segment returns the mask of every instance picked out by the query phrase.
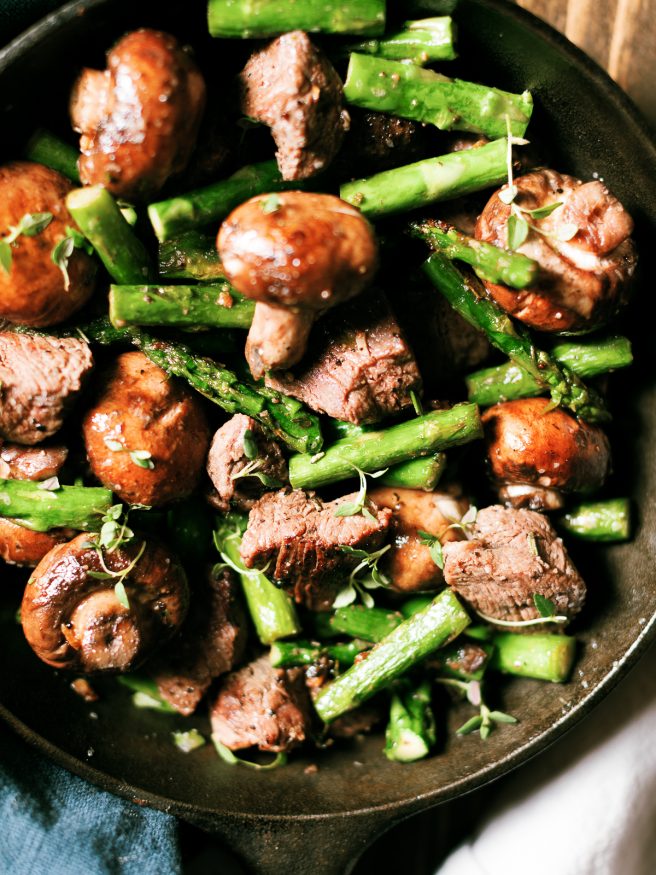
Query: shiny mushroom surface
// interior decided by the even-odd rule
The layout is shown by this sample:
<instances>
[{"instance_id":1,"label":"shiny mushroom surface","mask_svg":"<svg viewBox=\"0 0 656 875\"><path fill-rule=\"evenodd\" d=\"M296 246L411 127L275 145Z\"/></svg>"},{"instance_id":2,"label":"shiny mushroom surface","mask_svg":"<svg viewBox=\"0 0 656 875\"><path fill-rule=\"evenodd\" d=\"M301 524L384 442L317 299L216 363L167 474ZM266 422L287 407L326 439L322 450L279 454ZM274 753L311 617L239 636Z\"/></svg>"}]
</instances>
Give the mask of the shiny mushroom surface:
<instances>
[{"instance_id":1,"label":"shiny mushroom surface","mask_svg":"<svg viewBox=\"0 0 656 875\"><path fill-rule=\"evenodd\" d=\"M196 64L172 35L143 27L126 35L108 52L106 71L84 69L74 87L70 103L70 113L73 126L81 135L79 169L83 185L103 184L114 195L129 199L143 199L158 192L170 176L185 169L195 145L205 104L205 82Z\"/></svg>"},{"instance_id":2,"label":"shiny mushroom surface","mask_svg":"<svg viewBox=\"0 0 656 875\"><path fill-rule=\"evenodd\" d=\"M146 543L136 540L111 551L98 547L93 537L85 533L51 550L41 561L30 577L22 600L21 617L24 632L28 642L38 657L51 666L85 673L127 671L138 665L179 628L186 614L188 599L186 576L176 558L163 546L152 541ZM123 584L129 607L122 603L114 588L119 579Z\"/></svg>"}]
</instances>

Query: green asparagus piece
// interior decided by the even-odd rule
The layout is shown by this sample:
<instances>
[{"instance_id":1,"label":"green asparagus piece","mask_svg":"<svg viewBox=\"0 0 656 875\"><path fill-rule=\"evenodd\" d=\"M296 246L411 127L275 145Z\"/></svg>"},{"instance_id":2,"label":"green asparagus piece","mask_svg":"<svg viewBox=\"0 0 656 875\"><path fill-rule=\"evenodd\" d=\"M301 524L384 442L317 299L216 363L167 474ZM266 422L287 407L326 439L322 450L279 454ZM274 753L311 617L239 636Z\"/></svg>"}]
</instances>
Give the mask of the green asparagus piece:
<instances>
[{"instance_id":1,"label":"green asparagus piece","mask_svg":"<svg viewBox=\"0 0 656 875\"><path fill-rule=\"evenodd\" d=\"M314 620L317 633L320 637L330 637L342 634L370 642L379 642L404 621L404 617L400 612L378 607L368 608L362 605L350 605L339 609L332 613L319 613L315 615Z\"/></svg>"},{"instance_id":2,"label":"green asparagus piece","mask_svg":"<svg viewBox=\"0 0 656 875\"><path fill-rule=\"evenodd\" d=\"M510 318L494 301L477 293L462 274L440 253L434 253L423 265L424 271L435 286L461 316L472 325L485 333L491 343L507 355L515 363L530 373L539 384L549 391L554 404L569 408L573 413L590 422L606 421L609 416L601 400L592 390L588 389L570 369L561 365L546 352L535 347L529 333L523 326L514 323Z\"/></svg>"},{"instance_id":3,"label":"green asparagus piece","mask_svg":"<svg viewBox=\"0 0 656 875\"><path fill-rule=\"evenodd\" d=\"M436 452L469 442L481 436L482 431L478 409L475 405L463 403L446 410L434 411L380 431L371 431L340 440L328 447L320 456L305 454L293 455L289 461L290 482L294 488L317 488L352 477L357 469L372 473L407 460L432 455Z\"/></svg>"},{"instance_id":4,"label":"green asparagus piece","mask_svg":"<svg viewBox=\"0 0 656 875\"><path fill-rule=\"evenodd\" d=\"M62 527L87 531L98 531L102 523L102 518L113 504L111 491L100 487L68 486L61 486L51 481L38 482L22 480L0 479L0 516L11 518L15 522L26 528L40 532Z\"/></svg>"},{"instance_id":5,"label":"green asparagus piece","mask_svg":"<svg viewBox=\"0 0 656 875\"><path fill-rule=\"evenodd\" d=\"M62 174L79 185L80 180L77 162L80 153L72 146L49 131L40 128L36 130L26 145L24 154L26 159L46 166Z\"/></svg>"},{"instance_id":6,"label":"green asparagus piece","mask_svg":"<svg viewBox=\"0 0 656 875\"><path fill-rule=\"evenodd\" d=\"M100 185L96 185L72 190L66 198L66 205L82 233L89 240L114 281L121 284L133 284L147 282L153 273L151 263L147 251L122 214L115 200L107 190Z\"/></svg>"},{"instance_id":7,"label":"green asparagus piece","mask_svg":"<svg viewBox=\"0 0 656 875\"><path fill-rule=\"evenodd\" d=\"M137 675L128 674L118 676L117 680L120 684L133 691L132 701L135 707L151 709L165 713L177 713L175 708L162 697L157 685L152 679Z\"/></svg>"},{"instance_id":8,"label":"green asparagus piece","mask_svg":"<svg viewBox=\"0 0 656 875\"><path fill-rule=\"evenodd\" d=\"M216 237L199 231L192 230L159 244L159 252L158 265L159 275L165 279L191 279L203 281L214 281L225 279L225 273L216 249Z\"/></svg>"},{"instance_id":9,"label":"green asparagus piece","mask_svg":"<svg viewBox=\"0 0 656 875\"><path fill-rule=\"evenodd\" d=\"M572 508L558 519L559 525L569 533L585 540L597 542L616 542L628 540L630 536L630 502L628 498L617 498L603 501L586 501Z\"/></svg>"},{"instance_id":10,"label":"green asparagus piece","mask_svg":"<svg viewBox=\"0 0 656 875\"><path fill-rule=\"evenodd\" d=\"M191 330L201 330L211 328L248 328L252 320L255 303L236 292L227 282L212 284L186 285L111 285L109 299L109 313L111 322L118 327L133 325L142 326L168 326Z\"/></svg>"},{"instance_id":11,"label":"green asparagus piece","mask_svg":"<svg viewBox=\"0 0 656 875\"><path fill-rule=\"evenodd\" d=\"M431 685L426 679L408 688L394 691L391 698L389 721L386 729L384 753L389 760L405 763L417 761L427 756L436 742L436 729L431 700Z\"/></svg>"},{"instance_id":12,"label":"green asparagus piece","mask_svg":"<svg viewBox=\"0 0 656 875\"><path fill-rule=\"evenodd\" d=\"M630 341L624 337L612 337L603 339L594 339L560 343L550 349L550 355L561 365L565 365L578 377L584 379L592 377L630 365L633 359ZM502 402L540 395L546 390L531 374L512 362L476 371L465 378L467 386L469 400L482 406L489 406Z\"/></svg>"},{"instance_id":13,"label":"green asparagus piece","mask_svg":"<svg viewBox=\"0 0 656 875\"><path fill-rule=\"evenodd\" d=\"M417 489L427 491L434 491L446 467L446 455L442 453L437 453L424 458L413 459L390 467L386 473L378 480L382 485L401 488Z\"/></svg>"},{"instance_id":14,"label":"green asparagus piece","mask_svg":"<svg viewBox=\"0 0 656 875\"><path fill-rule=\"evenodd\" d=\"M400 606L399 610L403 618L407 619L419 611L425 609L432 601L435 595L426 593L427 594L419 594L406 599Z\"/></svg>"},{"instance_id":15,"label":"green asparagus piece","mask_svg":"<svg viewBox=\"0 0 656 875\"><path fill-rule=\"evenodd\" d=\"M454 198L499 184L505 180L507 175L506 159L507 143L506 139L498 139L479 148L450 153L442 156L431 158L383 172L367 178L345 183L340 187L340 197L362 211L364 215L370 218L416 209L435 202Z\"/></svg>"},{"instance_id":16,"label":"green asparagus piece","mask_svg":"<svg viewBox=\"0 0 656 875\"><path fill-rule=\"evenodd\" d=\"M504 137L509 129L513 137L523 137L531 116L533 104L531 93L514 94L490 87L455 79L450 79L434 71L424 69L414 64L407 64L370 55L353 53L351 57L344 86L344 96L349 103L366 109L388 113L422 123L430 123L442 130L453 130L479 132L492 139Z\"/></svg>"},{"instance_id":17,"label":"green asparagus piece","mask_svg":"<svg viewBox=\"0 0 656 875\"><path fill-rule=\"evenodd\" d=\"M209 32L213 37L234 38L264 38L295 30L336 34L359 34L375 36L383 32L385 24L385 0L346 0L337 4L331 0L209 0L208 11Z\"/></svg>"},{"instance_id":18,"label":"green asparagus piece","mask_svg":"<svg viewBox=\"0 0 656 875\"><path fill-rule=\"evenodd\" d=\"M535 282L539 269L537 262L520 253L510 252L494 245L470 237L445 223L437 221L427 221L411 224L411 233L429 244L434 250L442 252L449 260L458 260L470 265L481 279L494 283L506 285L514 289L524 289Z\"/></svg>"},{"instance_id":19,"label":"green asparagus piece","mask_svg":"<svg viewBox=\"0 0 656 875\"><path fill-rule=\"evenodd\" d=\"M384 640L374 646L365 659L357 663L320 691L314 703L316 711L324 722L328 723L356 706L373 695L427 656L459 635L469 623L470 619L451 590L446 588L428 607L406 620L389 634Z\"/></svg>"},{"instance_id":20,"label":"green asparagus piece","mask_svg":"<svg viewBox=\"0 0 656 875\"><path fill-rule=\"evenodd\" d=\"M551 634L523 634L509 633L495 633L493 640L495 647L490 664L490 668L508 674L560 683L566 682L571 672L576 650L576 640L572 636Z\"/></svg>"},{"instance_id":21,"label":"green asparagus piece","mask_svg":"<svg viewBox=\"0 0 656 875\"><path fill-rule=\"evenodd\" d=\"M219 526L215 533L215 544L223 560L238 573L249 612L259 639L264 645L270 645L279 639L300 634L301 628L293 602L285 592L274 586L262 572L246 569L241 560L240 553L241 538L246 526L246 519L233 516L221 519Z\"/></svg>"},{"instance_id":22,"label":"green asparagus piece","mask_svg":"<svg viewBox=\"0 0 656 875\"><path fill-rule=\"evenodd\" d=\"M347 668L354 664L357 655L371 647L369 642L358 640L321 645L311 641L297 640L292 642L284 641L273 643L270 656L273 667L284 667L307 666L315 664L324 658L336 661L341 666Z\"/></svg>"},{"instance_id":23,"label":"green asparagus piece","mask_svg":"<svg viewBox=\"0 0 656 875\"><path fill-rule=\"evenodd\" d=\"M298 189L304 186L299 181L287 182L282 180L275 159L242 168L227 179L193 191L151 204L148 208L148 213L152 226L159 241L167 240L186 231L220 221L236 207L251 197L266 192L279 191L292 188Z\"/></svg>"},{"instance_id":24,"label":"green asparagus piece","mask_svg":"<svg viewBox=\"0 0 656 875\"><path fill-rule=\"evenodd\" d=\"M408 61L421 66L443 60L453 60L458 56L454 46L456 29L451 16L439 16L430 18L405 22L400 30L386 36L349 45L346 51L374 55L396 61Z\"/></svg>"},{"instance_id":25,"label":"green asparagus piece","mask_svg":"<svg viewBox=\"0 0 656 875\"><path fill-rule=\"evenodd\" d=\"M79 328L90 341L102 344L129 343L141 350L147 357L167 373L184 379L195 389L229 413L239 412L254 417L270 432L297 452L317 453L322 447L322 437L318 418L296 399L289 398L273 390L240 381L234 372L212 360L195 354L188 346L177 342L157 339L137 328L115 328L106 320L100 319Z\"/></svg>"}]
</instances>

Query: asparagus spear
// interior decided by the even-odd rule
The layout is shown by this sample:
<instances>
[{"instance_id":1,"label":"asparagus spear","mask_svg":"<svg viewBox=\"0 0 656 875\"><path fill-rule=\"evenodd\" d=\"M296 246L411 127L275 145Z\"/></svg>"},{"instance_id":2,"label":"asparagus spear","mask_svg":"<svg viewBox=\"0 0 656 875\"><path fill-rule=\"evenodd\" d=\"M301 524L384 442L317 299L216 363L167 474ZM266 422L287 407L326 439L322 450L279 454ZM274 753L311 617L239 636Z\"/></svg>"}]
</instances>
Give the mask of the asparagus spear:
<instances>
[{"instance_id":1,"label":"asparagus spear","mask_svg":"<svg viewBox=\"0 0 656 875\"><path fill-rule=\"evenodd\" d=\"M469 623L470 619L451 590L446 589L436 597L428 607L406 620L389 634L384 640L374 646L365 659L355 664L343 674L320 691L314 703L316 711L324 722L328 723L370 697L426 657L430 653L447 643L463 631Z\"/></svg>"},{"instance_id":2,"label":"asparagus spear","mask_svg":"<svg viewBox=\"0 0 656 875\"><path fill-rule=\"evenodd\" d=\"M313 32L359 34L375 36L383 32L385 24L385 0L345 0L339 3L302 0L236 0L209 0L208 13L209 32L213 37L236 38L263 38L294 30Z\"/></svg>"},{"instance_id":3,"label":"asparagus spear","mask_svg":"<svg viewBox=\"0 0 656 875\"><path fill-rule=\"evenodd\" d=\"M630 503L627 497L601 501L586 501L571 509L559 518L559 525L569 533L581 539L597 542L616 542L628 540L630 536Z\"/></svg>"},{"instance_id":4,"label":"asparagus spear","mask_svg":"<svg viewBox=\"0 0 656 875\"><path fill-rule=\"evenodd\" d=\"M412 234L428 243L434 250L440 251L451 260L460 260L470 265L481 279L505 285L515 289L523 289L535 283L539 268L537 262L520 253L510 252L494 245L472 238L443 222L429 220L411 224L410 229Z\"/></svg>"},{"instance_id":5,"label":"asparagus spear","mask_svg":"<svg viewBox=\"0 0 656 875\"><path fill-rule=\"evenodd\" d=\"M27 528L40 532L63 527L87 531L98 531L102 523L102 518L112 505L112 494L110 490L98 487L70 486L61 486L54 484L48 489L48 481L39 482L7 479L0 479L0 516L7 517Z\"/></svg>"},{"instance_id":6,"label":"asparagus spear","mask_svg":"<svg viewBox=\"0 0 656 875\"><path fill-rule=\"evenodd\" d=\"M251 197L259 194L293 188L302 188L303 184L297 181L286 182L282 180L275 159L242 168L227 179L193 191L151 204L148 208L148 213L152 226L159 241L164 241L191 229L195 229L221 220L237 206Z\"/></svg>"},{"instance_id":7,"label":"asparagus spear","mask_svg":"<svg viewBox=\"0 0 656 875\"><path fill-rule=\"evenodd\" d=\"M396 61L408 61L421 66L441 60L453 60L458 56L454 46L455 36L455 26L450 16L437 16L435 17L405 22L400 30L378 39L372 39L347 46L345 51L370 54Z\"/></svg>"},{"instance_id":8,"label":"asparagus spear","mask_svg":"<svg viewBox=\"0 0 656 875\"><path fill-rule=\"evenodd\" d=\"M343 667L350 667L354 662L357 655L372 646L369 642L358 640L322 645L308 641L297 640L292 642L284 641L274 643L271 648L270 656L273 667L284 667L307 666L315 664L326 657L337 662Z\"/></svg>"},{"instance_id":9,"label":"asparagus spear","mask_svg":"<svg viewBox=\"0 0 656 875\"><path fill-rule=\"evenodd\" d=\"M274 586L262 572L246 569L241 560L240 553L241 536L246 527L246 519L232 516L222 519L215 533L215 544L224 561L238 572L249 612L259 639L263 644L268 645L279 639L300 634L301 628L294 605L286 593Z\"/></svg>"},{"instance_id":10,"label":"asparagus spear","mask_svg":"<svg viewBox=\"0 0 656 875\"><path fill-rule=\"evenodd\" d=\"M506 179L507 140L500 139L480 147L427 159L380 173L368 178L345 183L340 187L340 197L360 209L366 216L371 218L419 208L435 202L454 198L499 184Z\"/></svg>"},{"instance_id":11,"label":"asparagus spear","mask_svg":"<svg viewBox=\"0 0 656 875\"><path fill-rule=\"evenodd\" d=\"M25 159L39 163L57 171L79 185L80 179L77 164L79 156L78 150L47 130L40 128L32 135L25 148Z\"/></svg>"},{"instance_id":12,"label":"asparagus spear","mask_svg":"<svg viewBox=\"0 0 656 875\"><path fill-rule=\"evenodd\" d=\"M115 200L107 190L100 185L96 185L72 190L67 196L66 203L80 230L91 243L113 280L122 284L144 283L153 273L150 259L145 248L124 217Z\"/></svg>"},{"instance_id":13,"label":"asparagus spear","mask_svg":"<svg viewBox=\"0 0 656 875\"><path fill-rule=\"evenodd\" d=\"M407 460L427 456L448 448L466 443L481 436L482 431L478 409L475 405L465 403L456 405L450 409L431 412L380 431L373 431L340 440L328 447L320 457L304 454L293 455L289 461L290 482L294 488L318 488L353 476L357 468L366 472L374 472Z\"/></svg>"},{"instance_id":14,"label":"asparagus spear","mask_svg":"<svg viewBox=\"0 0 656 875\"><path fill-rule=\"evenodd\" d=\"M435 721L431 703L431 685L425 678L418 684L394 691L391 698L389 721L386 729L384 753L389 760L406 763L416 761L427 756L436 741Z\"/></svg>"},{"instance_id":15,"label":"asparagus spear","mask_svg":"<svg viewBox=\"0 0 656 875\"><path fill-rule=\"evenodd\" d=\"M374 56L354 53L351 57L344 86L344 96L349 103L371 110L386 112L422 123L430 123L442 130L454 130L479 132L493 139L506 136L509 127L512 136L523 137L531 116L533 104L530 92L515 94L489 87L456 79L450 79L431 70L426 70L414 64L406 64Z\"/></svg>"},{"instance_id":16,"label":"asparagus spear","mask_svg":"<svg viewBox=\"0 0 656 875\"><path fill-rule=\"evenodd\" d=\"M589 378L630 365L633 359L630 341L623 337L609 337L611 338L585 340L559 343L549 350L551 357L560 364L566 366L579 378ZM546 390L531 374L512 362L474 372L465 378L467 386L469 400L482 406L490 406L501 402L539 395Z\"/></svg>"},{"instance_id":17,"label":"asparagus spear","mask_svg":"<svg viewBox=\"0 0 656 875\"><path fill-rule=\"evenodd\" d=\"M547 353L535 347L527 330L522 325L515 325L507 314L492 300L479 294L471 287L466 279L441 253L435 253L424 263L423 268L430 280L456 311L472 325L485 333L491 343L511 358L513 362L529 372L538 383L550 392L554 404L565 406L578 416L590 422L606 421L609 416L601 400L593 391L588 389L570 369L561 365Z\"/></svg>"},{"instance_id":18,"label":"asparagus spear","mask_svg":"<svg viewBox=\"0 0 656 875\"><path fill-rule=\"evenodd\" d=\"M159 244L158 272L160 276L166 279L191 279L203 281L214 281L225 279L225 273L217 252L215 236L192 230L172 239Z\"/></svg>"},{"instance_id":19,"label":"asparagus spear","mask_svg":"<svg viewBox=\"0 0 656 875\"><path fill-rule=\"evenodd\" d=\"M508 674L560 683L566 682L571 672L576 650L576 640L571 636L551 634L542 634L496 633L493 638L495 647L489 667Z\"/></svg>"},{"instance_id":20,"label":"asparagus spear","mask_svg":"<svg viewBox=\"0 0 656 875\"><path fill-rule=\"evenodd\" d=\"M404 616L400 612L377 607L368 608L361 605L350 605L339 609L332 613L317 613L314 618L316 630L320 637L329 637L344 634L354 638L372 642L379 642L404 621Z\"/></svg>"},{"instance_id":21,"label":"asparagus spear","mask_svg":"<svg viewBox=\"0 0 656 875\"><path fill-rule=\"evenodd\" d=\"M236 292L226 281L222 283L190 285L111 285L109 299L109 313L111 322L118 327L133 325L142 326L169 326L192 330L200 330L210 328L248 328L251 324L255 303Z\"/></svg>"}]
</instances>

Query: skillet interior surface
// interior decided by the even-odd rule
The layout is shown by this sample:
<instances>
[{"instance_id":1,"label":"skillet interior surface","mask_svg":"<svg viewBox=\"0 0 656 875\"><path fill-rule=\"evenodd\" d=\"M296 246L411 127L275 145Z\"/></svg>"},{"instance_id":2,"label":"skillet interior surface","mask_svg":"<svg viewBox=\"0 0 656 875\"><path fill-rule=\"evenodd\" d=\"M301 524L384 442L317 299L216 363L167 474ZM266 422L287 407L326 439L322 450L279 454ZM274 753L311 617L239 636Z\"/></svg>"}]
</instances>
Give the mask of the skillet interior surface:
<instances>
[{"instance_id":1,"label":"skillet interior surface","mask_svg":"<svg viewBox=\"0 0 656 875\"><path fill-rule=\"evenodd\" d=\"M20 627L6 619L15 609L20 595L7 584L0 595L4 618L0 648L5 668L0 674L0 712L22 735L60 763L109 790L179 814L211 827L228 814L243 823L281 823L294 816L313 821L360 813L370 833L374 822L389 821L467 792L504 773L544 748L584 715L633 664L655 634L656 621L656 417L650 327L652 307L643 284L625 321L637 348L635 368L614 378L611 401L616 418L610 432L615 452L614 491L634 497L637 522L636 538L626 545L572 551L589 586L589 604L574 630L582 645L572 681L566 687L514 680L501 687L500 706L522 720L515 726L504 727L482 744L476 735L461 739L452 734L468 712L452 710L442 740L443 750L425 762L409 765L390 764L382 755L380 735L353 747L293 758L286 768L266 774L224 765L209 746L187 756L171 744L170 730L191 725L186 721L132 708L129 693L111 681L100 684L102 700L89 706L69 690L69 678L41 664L24 643ZM644 268L656 230L656 151L628 100L595 65L553 31L521 10L493 0L462 0L458 13L462 70L495 86L532 90L537 106L530 133L552 149L554 167L587 178L599 174L633 214ZM72 4L47 19L0 54L0 102L3 158L13 154L36 124L66 125L66 91L80 65L100 65L105 48L124 31L138 25L157 25L193 42L203 63L220 68L232 49L217 51L205 35L204 2L189 4L183 17L156 0L127 3L120 0L91 0ZM304 773L309 762L320 765L317 774ZM204 719L194 723L206 733Z\"/></svg>"}]
</instances>

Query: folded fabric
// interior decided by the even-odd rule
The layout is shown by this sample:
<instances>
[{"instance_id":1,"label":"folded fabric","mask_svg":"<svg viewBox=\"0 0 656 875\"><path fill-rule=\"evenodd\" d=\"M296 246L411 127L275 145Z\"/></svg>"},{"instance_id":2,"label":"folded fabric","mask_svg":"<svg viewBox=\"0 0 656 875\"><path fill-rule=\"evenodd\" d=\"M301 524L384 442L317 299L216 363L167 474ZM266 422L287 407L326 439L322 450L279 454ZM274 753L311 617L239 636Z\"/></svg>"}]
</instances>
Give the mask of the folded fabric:
<instances>
[{"instance_id":1,"label":"folded fabric","mask_svg":"<svg viewBox=\"0 0 656 875\"><path fill-rule=\"evenodd\" d=\"M500 794L492 799L493 809L479 827L476 834L447 859L436 875L613 875L653 875L656 871L656 672L656 646L652 647L631 674L568 736L504 783Z\"/></svg>"}]
</instances>

